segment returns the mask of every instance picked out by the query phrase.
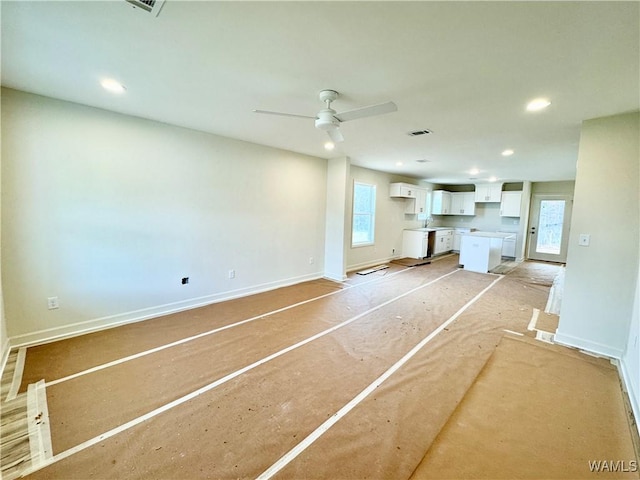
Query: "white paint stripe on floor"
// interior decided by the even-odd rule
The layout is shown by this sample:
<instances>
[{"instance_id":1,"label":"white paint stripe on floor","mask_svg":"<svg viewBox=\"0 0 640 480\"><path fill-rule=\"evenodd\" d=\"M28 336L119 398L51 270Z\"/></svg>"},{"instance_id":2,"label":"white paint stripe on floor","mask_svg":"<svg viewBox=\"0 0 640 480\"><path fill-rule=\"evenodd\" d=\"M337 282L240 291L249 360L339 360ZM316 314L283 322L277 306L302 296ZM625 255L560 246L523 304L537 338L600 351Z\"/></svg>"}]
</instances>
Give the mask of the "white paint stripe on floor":
<instances>
[{"instance_id":1,"label":"white paint stripe on floor","mask_svg":"<svg viewBox=\"0 0 640 480\"><path fill-rule=\"evenodd\" d=\"M264 480L269 479L292 461L305 450L334 425L360 403L394 373L412 358L427 344L455 320L468 308L480 298L485 293L504 277L500 276L443 323L439 327L426 337L397 362L343 407L335 413L315 430L264 472L256 478L259 480Z\"/></svg>"},{"instance_id":2,"label":"white paint stripe on floor","mask_svg":"<svg viewBox=\"0 0 640 480\"><path fill-rule=\"evenodd\" d=\"M31 453L31 461L33 468L39 468L52 458L52 448L49 421L48 407L46 397L45 381L41 380L35 384L29 384L27 392L27 419L30 451Z\"/></svg>"},{"instance_id":3,"label":"white paint stripe on floor","mask_svg":"<svg viewBox=\"0 0 640 480\"><path fill-rule=\"evenodd\" d=\"M290 305L240 321L185 338L163 345L96 366L46 383L48 387L85 375L99 371L161 351L170 348L177 346L211 335L255 321L276 314L343 292L350 289L380 280L379 278L351 285L349 285L344 288ZM390 278L394 275L410 270L412 268L407 268L390 274L382 278Z\"/></svg>"},{"instance_id":4,"label":"white paint stripe on floor","mask_svg":"<svg viewBox=\"0 0 640 480\"><path fill-rule=\"evenodd\" d=\"M527 330L532 331L535 329L540 312L540 310L536 308L533 308L532 318L531 319L528 325Z\"/></svg>"},{"instance_id":5,"label":"white paint stripe on floor","mask_svg":"<svg viewBox=\"0 0 640 480\"><path fill-rule=\"evenodd\" d=\"M363 317L415 292L433 284L461 270L457 269L401 294L351 318L345 321L294 344L229 374L182 397L151 411L144 415L123 424L78 445L55 455L42 464L27 470L22 476L25 476L33 472L71 456L116 435L132 428L156 416L193 399L249 371L281 356L350 324Z\"/></svg>"},{"instance_id":6,"label":"white paint stripe on floor","mask_svg":"<svg viewBox=\"0 0 640 480\"><path fill-rule=\"evenodd\" d=\"M515 335L520 336L524 336L524 334L519 332L514 331L506 329L503 329L504 332Z\"/></svg>"},{"instance_id":7,"label":"white paint stripe on floor","mask_svg":"<svg viewBox=\"0 0 640 480\"><path fill-rule=\"evenodd\" d=\"M18 349L14 371L11 385L5 401L13 400L17 396L22 380L25 362L26 354L26 347L22 347Z\"/></svg>"}]
</instances>

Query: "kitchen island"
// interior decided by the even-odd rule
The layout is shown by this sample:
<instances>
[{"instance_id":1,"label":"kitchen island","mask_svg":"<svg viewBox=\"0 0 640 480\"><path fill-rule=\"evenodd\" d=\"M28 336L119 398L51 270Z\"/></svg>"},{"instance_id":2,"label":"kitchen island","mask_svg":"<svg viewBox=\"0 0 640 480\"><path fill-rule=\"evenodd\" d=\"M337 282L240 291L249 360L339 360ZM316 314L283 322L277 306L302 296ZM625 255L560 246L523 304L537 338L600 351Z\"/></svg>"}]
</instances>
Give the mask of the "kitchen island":
<instances>
[{"instance_id":1,"label":"kitchen island","mask_svg":"<svg viewBox=\"0 0 640 480\"><path fill-rule=\"evenodd\" d=\"M464 266L464 269L476 272L486 273L500 265L502 257L503 240L517 237L515 233L475 231L477 232L463 233L461 237L460 256L459 263Z\"/></svg>"}]
</instances>

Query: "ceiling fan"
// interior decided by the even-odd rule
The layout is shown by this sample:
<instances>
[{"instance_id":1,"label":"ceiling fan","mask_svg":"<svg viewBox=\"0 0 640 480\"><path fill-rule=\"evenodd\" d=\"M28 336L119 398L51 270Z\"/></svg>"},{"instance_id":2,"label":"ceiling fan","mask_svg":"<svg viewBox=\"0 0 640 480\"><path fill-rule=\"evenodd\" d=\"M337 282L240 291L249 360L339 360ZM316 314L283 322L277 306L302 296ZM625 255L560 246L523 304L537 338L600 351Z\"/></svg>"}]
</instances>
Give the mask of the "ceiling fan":
<instances>
[{"instance_id":1,"label":"ceiling fan","mask_svg":"<svg viewBox=\"0 0 640 480\"><path fill-rule=\"evenodd\" d=\"M303 115L261 110L253 110L255 113L315 119L315 127L326 131L333 142L342 142L344 138L339 128L341 123L346 121L389 113L397 111L396 103L390 102L367 106L352 110L338 113L331 107L331 103L339 97L339 92L332 90L322 90L319 94L319 99L325 103L326 107L318 112L315 117Z\"/></svg>"}]
</instances>

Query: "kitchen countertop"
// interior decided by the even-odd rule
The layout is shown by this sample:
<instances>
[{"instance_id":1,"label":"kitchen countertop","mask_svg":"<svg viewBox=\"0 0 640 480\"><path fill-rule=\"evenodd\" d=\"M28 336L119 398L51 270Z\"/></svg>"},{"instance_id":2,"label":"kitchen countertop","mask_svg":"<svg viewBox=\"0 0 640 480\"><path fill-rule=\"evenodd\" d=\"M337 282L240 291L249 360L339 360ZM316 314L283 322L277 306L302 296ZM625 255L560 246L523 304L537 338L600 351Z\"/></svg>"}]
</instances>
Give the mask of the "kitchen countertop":
<instances>
[{"instance_id":1,"label":"kitchen countertop","mask_svg":"<svg viewBox=\"0 0 640 480\"><path fill-rule=\"evenodd\" d=\"M508 239L509 238L514 237L518 234L514 233L504 232L494 232L478 231L474 231L476 232L462 233L462 235L467 236L483 237Z\"/></svg>"},{"instance_id":2,"label":"kitchen countertop","mask_svg":"<svg viewBox=\"0 0 640 480\"><path fill-rule=\"evenodd\" d=\"M425 228L421 228L407 229L405 230L424 232L438 231L445 230L454 230L454 228L452 227L429 227Z\"/></svg>"}]
</instances>

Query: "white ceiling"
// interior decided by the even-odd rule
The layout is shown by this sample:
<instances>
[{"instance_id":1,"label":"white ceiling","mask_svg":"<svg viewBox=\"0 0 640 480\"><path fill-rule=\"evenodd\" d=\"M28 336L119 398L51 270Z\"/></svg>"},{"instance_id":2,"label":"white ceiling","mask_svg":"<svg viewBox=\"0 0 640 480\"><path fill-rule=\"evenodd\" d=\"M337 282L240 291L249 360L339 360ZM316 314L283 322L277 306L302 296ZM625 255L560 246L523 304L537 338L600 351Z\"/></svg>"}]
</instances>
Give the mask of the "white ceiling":
<instances>
[{"instance_id":1,"label":"white ceiling","mask_svg":"<svg viewBox=\"0 0 640 480\"><path fill-rule=\"evenodd\" d=\"M2 2L2 82L3 86L320 157L349 156L353 164L442 183L471 183L469 169L480 168L479 181L494 175L502 180L552 181L574 179L581 120L638 110L640 91L639 2L218 2L166 0L158 18L131 6L124 1L6 1ZM313 120L254 114L253 108L313 115L323 106L316 96L321 89L335 89L342 95L333 105L338 112L391 100L399 107L395 113L347 122L340 127L346 140L330 154L323 149L327 134L314 128ZM114 95L99 87L103 77L117 78L128 88L124 95ZM530 99L547 96L553 104L543 112L527 113L524 106ZM409 137L408 131L432 129L430 136ZM500 155L508 147L516 151L509 159Z\"/></svg>"}]
</instances>

